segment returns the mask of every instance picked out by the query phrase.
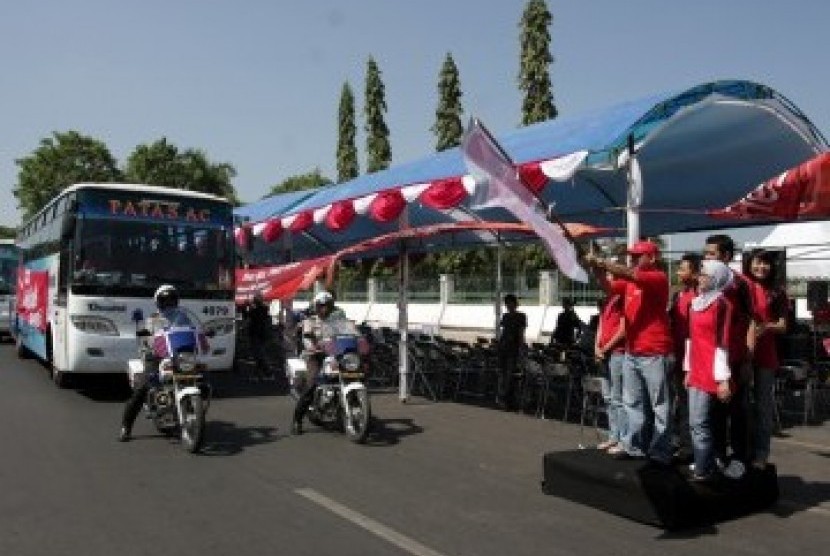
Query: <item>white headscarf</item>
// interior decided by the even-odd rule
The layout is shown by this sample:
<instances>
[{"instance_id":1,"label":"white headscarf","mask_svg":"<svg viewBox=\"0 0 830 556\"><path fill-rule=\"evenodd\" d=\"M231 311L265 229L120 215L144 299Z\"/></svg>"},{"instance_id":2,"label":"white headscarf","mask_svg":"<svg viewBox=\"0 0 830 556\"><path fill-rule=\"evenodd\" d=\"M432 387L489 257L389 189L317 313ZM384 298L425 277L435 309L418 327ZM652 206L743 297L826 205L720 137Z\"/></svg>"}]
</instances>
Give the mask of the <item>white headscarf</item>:
<instances>
[{"instance_id":1,"label":"white headscarf","mask_svg":"<svg viewBox=\"0 0 830 556\"><path fill-rule=\"evenodd\" d=\"M692 309L696 311L702 311L709 307L709 305L722 295L723 290L731 283L733 278L732 273L728 266L722 262L717 260L703 260L701 263L701 274L711 277L704 291L702 282L699 287L699 294L691 301Z\"/></svg>"}]
</instances>

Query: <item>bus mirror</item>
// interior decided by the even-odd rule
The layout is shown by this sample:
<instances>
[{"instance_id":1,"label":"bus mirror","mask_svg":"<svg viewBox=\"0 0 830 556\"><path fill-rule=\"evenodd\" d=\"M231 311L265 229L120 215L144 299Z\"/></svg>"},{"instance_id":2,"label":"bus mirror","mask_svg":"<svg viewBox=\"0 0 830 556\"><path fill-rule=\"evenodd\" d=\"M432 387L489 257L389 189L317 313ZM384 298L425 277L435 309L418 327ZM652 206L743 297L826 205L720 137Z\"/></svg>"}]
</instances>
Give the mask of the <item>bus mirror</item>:
<instances>
[{"instance_id":1,"label":"bus mirror","mask_svg":"<svg viewBox=\"0 0 830 556\"><path fill-rule=\"evenodd\" d=\"M72 238L74 234L76 222L76 218L74 214L65 214L61 229L61 237L64 241Z\"/></svg>"}]
</instances>

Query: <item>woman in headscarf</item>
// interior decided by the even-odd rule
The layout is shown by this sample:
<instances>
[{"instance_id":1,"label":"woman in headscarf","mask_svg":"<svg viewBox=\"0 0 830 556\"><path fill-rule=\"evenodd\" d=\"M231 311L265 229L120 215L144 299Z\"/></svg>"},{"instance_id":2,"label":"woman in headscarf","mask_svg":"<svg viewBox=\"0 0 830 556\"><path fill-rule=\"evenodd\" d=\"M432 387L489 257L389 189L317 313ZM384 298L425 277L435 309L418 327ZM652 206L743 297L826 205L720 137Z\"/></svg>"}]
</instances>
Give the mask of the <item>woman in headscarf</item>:
<instances>
[{"instance_id":1,"label":"woman in headscarf","mask_svg":"<svg viewBox=\"0 0 830 556\"><path fill-rule=\"evenodd\" d=\"M689 315L689 334L684 362L684 384L688 388L689 406L689 424L694 457L693 480L703 481L711 479L717 470L713 426L713 414L732 396L731 374L729 363L729 325L733 305L721 294L731 281L731 272L723 262L715 260L703 260L701 266L697 296L692 300Z\"/></svg>"}]
</instances>

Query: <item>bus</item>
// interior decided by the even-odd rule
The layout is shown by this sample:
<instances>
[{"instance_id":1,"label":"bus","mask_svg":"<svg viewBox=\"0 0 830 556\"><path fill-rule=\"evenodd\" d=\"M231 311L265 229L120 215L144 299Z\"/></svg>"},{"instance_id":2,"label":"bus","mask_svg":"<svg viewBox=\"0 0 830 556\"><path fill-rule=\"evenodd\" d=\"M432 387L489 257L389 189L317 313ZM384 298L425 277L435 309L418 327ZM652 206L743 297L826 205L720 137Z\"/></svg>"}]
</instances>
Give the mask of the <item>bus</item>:
<instances>
[{"instance_id":1,"label":"bus","mask_svg":"<svg viewBox=\"0 0 830 556\"><path fill-rule=\"evenodd\" d=\"M16 285L16 274L18 263L18 250L13 239L0 239L0 335L7 336L11 334L12 316L14 312L14 297Z\"/></svg>"},{"instance_id":2,"label":"bus","mask_svg":"<svg viewBox=\"0 0 830 556\"><path fill-rule=\"evenodd\" d=\"M161 284L172 284L179 290L180 306L196 318L210 338L210 352L205 359L209 370L231 370L236 340L233 267L235 260L232 205L225 199L202 193L148 185L87 183L69 186L19 229L16 243L22 264L18 271L14 334L18 357L35 356L45 362L55 383L63 388L76 373L126 373L128 360L137 356L136 330L155 310L153 293Z\"/></svg>"}]
</instances>

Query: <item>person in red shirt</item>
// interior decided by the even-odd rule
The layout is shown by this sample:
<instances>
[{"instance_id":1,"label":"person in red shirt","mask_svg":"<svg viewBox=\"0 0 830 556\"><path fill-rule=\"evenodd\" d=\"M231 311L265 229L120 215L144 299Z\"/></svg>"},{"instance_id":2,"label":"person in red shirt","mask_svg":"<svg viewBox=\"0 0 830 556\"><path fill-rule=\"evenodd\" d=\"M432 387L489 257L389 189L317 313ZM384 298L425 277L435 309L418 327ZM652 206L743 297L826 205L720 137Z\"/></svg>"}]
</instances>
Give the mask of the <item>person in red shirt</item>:
<instances>
[{"instance_id":1,"label":"person in red shirt","mask_svg":"<svg viewBox=\"0 0 830 556\"><path fill-rule=\"evenodd\" d=\"M689 334L689 313L692 299L697 296L697 287L701 261L701 256L695 253L685 253L680 260L676 273L680 289L673 295L669 310L669 315L674 347L674 367L670 381L672 392L673 408L672 419L674 435L673 440L676 458L681 460L688 459L691 449L691 441L688 424L688 400L687 391L684 385L683 363L685 355L685 347Z\"/></svg>"},{"instance_id":2,"label":"person in red shirt","mask_svg":"<svg viewBox=\"0 0 830 556\"><path fill-rule=\"evenodd\" d=\"M599 321L594 348L595 358L601 365L603 372L603 396L606 406L608 421L608 438L596 447L601 450L616 448L621 441L625 430L625 415L622 402L623 382L622 371L625 353L624 343L625 331L623 316L623 298L618 294L613 294L604 299L599 316Z\"/></svg>"},{"instance_id":3,"label":"person in red shirt","mask_svg":"<svg viewBox=\"0 0 830 556\"><path fill-rule=\"evenodd\" d=\"M667 311L669 299L669 287L667 275L656 266L660 250L652 241L639 241L627 249L632 261L630 267L599 258L593 252L585 256L584 261L587 266L608 272L616 278L608 287L611 294L621 295L623 299L623 318L625 325L625 357L623 365L623 402L627 423L620 447L608 451L618 459L647 457L656 463L667 464L671 463L671 402L667 378L669 373L673 350Z\"/></svg>"},{"instance_id":4,"label":"person in red shirt","mask_svg":"<svg viewBox=\"0 0 830 556\"><path fill-rule=\"evenodd\" d=\"M777 285L778 270L774 253L761 249L755 249L744 259L743 270L752 288L756 319L754 330L753 387L754 408L753 406L754 451L752 462L755 467L761 469L766 467L770 452L770 441L773 427L774 413L774 396L775 374L779 366L776 336L786 333L789 302L785 291Z\"/></svg>"},{"instance_id":5,"label":"person in red shirt","mask_svg":"<svg viewBox=\"0 0 830 556\"><path fill-rule=\"evenodd\" d=\"M734 307L729 325L730 329L729 363L734 375L734 384L736 391L730 399L728 411L719 413L716 431L718 456L725 465L727 461L727 443L732 447L732 459L738 460L744 466L749 463L750 434L748 428L749 402L747 386L751 379L751 363L753 355L749 347L754 344L753 317L755 313L752 292L748 281L740 272L730 269L731 281L724 289L723 294ZM704 259L719 260L728 266L734 257L735 244L729 235L717 234L707 237L704 249Z\"/></svg>"},{"instance_id":6,"label":"person in red shirt","mask_svg":"<svg viewBox=\"0 0 830 556\"><path fill-rule=\"evenodd\" d=\"M724 263L714 260L706 260L702 264L699 280L699 293L691 302L689 317L689 330L683 366L685 373L684 384L688 388L689 404L689 423L694 457L693 480L703 481L712 479L717 471L714 423L718 402L728 402L732 394L730 383L731 375L728 352L730 344L729 337L733 306L723 293L731 280L730 270Z\"/></svg>"}]
</instances>

